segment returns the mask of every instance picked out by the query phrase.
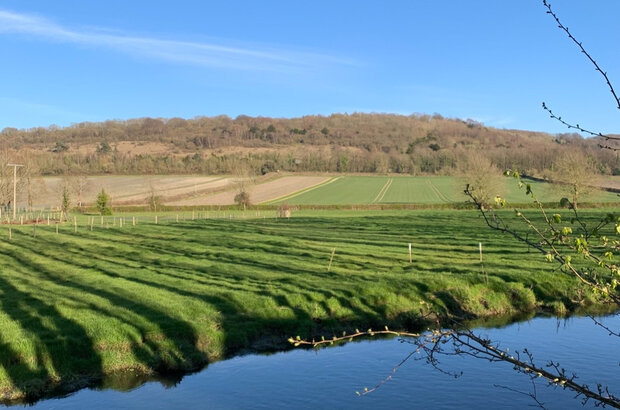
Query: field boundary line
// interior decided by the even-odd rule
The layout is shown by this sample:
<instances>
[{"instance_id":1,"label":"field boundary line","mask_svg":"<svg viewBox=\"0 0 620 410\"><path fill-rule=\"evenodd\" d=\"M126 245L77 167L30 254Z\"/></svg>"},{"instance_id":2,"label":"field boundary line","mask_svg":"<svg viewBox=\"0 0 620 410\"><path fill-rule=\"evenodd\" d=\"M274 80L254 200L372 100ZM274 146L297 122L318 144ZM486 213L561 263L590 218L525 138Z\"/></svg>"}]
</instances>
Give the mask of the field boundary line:
<instances>
[{"instance_id":1,"label":"field boundary line","mask_svg":"<svg viewBox=\"0 0 620 410\"><path fill-rule=\"evenodd\" d=\"M393 180L391 177L384 185L373 201L370 203L375 203L381 201L391 186L392 182L393 184Z\"/></svg>"},{"instance_id":2,"label":"field boundary line","mask_svg":"<svg viewBox=\"0 0 620 410\"><path fill-rule=\"evenodd\" d=\"M440 200L446 203L452 203L456 202L451 200L446 196L434 185L430 179L425 180L429 186L434 193L436 194L439 199Z\"/></svg>"},{"instance_id":3,"label":"field boundary line","mask_svg":"<svg viewBox=\"0 0 620 410\"><path fill-rule=\"evenodd\" d=\"M260 205L270 205L275 202L287 199L293 198L300 195L313 190L320 187L327 185L341 178L340 176L338 177L333 177L327 180L328 181L323 181L309 187L300 190L295 192L271 199L257 203Z\"/></svg>"}]
</instances>

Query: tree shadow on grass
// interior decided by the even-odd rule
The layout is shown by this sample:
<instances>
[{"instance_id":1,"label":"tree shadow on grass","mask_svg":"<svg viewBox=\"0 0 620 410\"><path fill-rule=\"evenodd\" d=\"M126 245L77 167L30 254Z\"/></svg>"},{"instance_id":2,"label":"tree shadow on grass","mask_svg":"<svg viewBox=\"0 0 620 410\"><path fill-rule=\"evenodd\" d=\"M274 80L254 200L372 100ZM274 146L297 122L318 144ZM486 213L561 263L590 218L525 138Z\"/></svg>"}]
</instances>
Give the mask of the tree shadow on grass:
<instances>
[{"instance_id":1,"label":"tree shadow on grass","mask_svg":"<svg viewBox=\"0 0 620 410\"><path fill-rule=\"evenodd\" d=\"M182 264L166 263L157 268L151 266L148 272L157 275L149 278L144 275L130 275L117 273L127 266L121 261L109 259L100 254L92 257L83 263L86 249L80 251L72 250L60 257L56 251L49 252L48 257L63 263L70 263L75 267L93 270L110 278L124 280L150 288L162 289L173 294L192 298L210 304L223 314L222 323L248 310L241 305L231 308L233 300L214 297L214 295L237 290L257 298L271 298L279 308L288 308L295 312L295 326L292 330L305 333L319 325L326 328L329 324L336 332L342 325L337 319L321 320L291 303L282 293L290 289L290 293L304 298L307 304L314 304L323 311L329 312L330 308L325 302L329 299L334 300L341 306L352 311L351 317L364 318L363 323L384 325L385 310L383 306L369 303L362 304L363 308L355 305L351 302L355 295L352 291L342 289L334 290L321 288L309 283L307 284L299 277L300 273L295 271L293 276L278 277L275 284L250 278L246 275L219 271L216 267L212 267L200 278L183 277L176 272L190 271ZM275 318L272 322L259 321L260 327L265 329L261 337L271 334L270 329L279 330L279 336L282 340L280 320ZM211 289L198 288L191 290L182 287L181 282L186 284L195 282L202 285L215 287ZM232 285L250 281L251 289L246 288L240 289ZM263 264L246 265L247 261L243 260L240 265L252 268L263 268ZM165 280L173 277L180 282L158 281L157 276ZM217 278L217 282L204 282L203 277ZM234 349L240 343L236 342L226 343ZM239 334L238 329L231 329L230 334ZM255 324L245 323L246 327L253 328ZM321 295L319 300L314 299L313 294ZM275 264L280 272L282 267ZM329 277L320 272L319 276ZM93 261L103 262L94 265ZM373 285L369 280L367 285ZM221 283L224 277L226 282ZM237 337L231 337L232 341ZM114 269L118 266L119 270Z\"/></svg>"},{"instance_id":2,"label":"tree shadow on grass","mask_svg":"<svg viewBox=\"0 0 620 410\"><path fill-rule=\"evenodd\" d=\"M198 338L193 327L186 322L173 317L162 310L136 301L128 296L79 282L79 277L63 277L43 264L34 262L24 254L28 249L15 247L11 250L2 249L2 253L14 259L22 268L20 275L36 272L42 284L46 282L55 284L63 289L64 295L55 295L79 303L90 295L104 299L113 306L123 308L114 310L91 304L87 306L90 311L116 319L121 323L138 328L140 335L138 340L122 341L120 346L96 346L82 325L64 317L57 308L25 292L21 292L5 279L0 278L0 289L5 296L0 300L0 308L27 333L27 341L34 343L34 353L17 349L4 341L0 346L2 354L0 361L13 386L27 392L25 399L29 401L47 395L70 391L103 378L102 350L119 348L123 350L129 349L138 365L159 373L193 370L206 363L206 354L197 348ZM138 317L150 324L147 330L135 322ZM119 369L123 368L123 363L119 363ZM49 296L55 292L50 289ZM57 297L56 302L63 304Z\"/></svg>"},{"instance_id":3,"label":"tree shadow on grass","mask_svg":"<svg viewBox=\"0 0 620 410\"><path fill-rule=\"evenodd\" d=\"M63 316L55 306L51 305L36 297L21 291L7 280L0 276L0 290L3 294L0 298L0 310L13 321L19 324L31 343L31 356L27 357L23 351L18 351L13 345L4 339L0 345L0 363L16 388L27 393L25 400L29 401L57 388L59 380L68 375L73 388L83 387L101 374L101 358L94 348L92 341L81 326Z\"/></svg>"},{"instance_id":4,"label":"tree shadow on grass","mask_svg":"<svg viewBox=\"0 0 620 410\"><path fill-rule=\"evenodd\" d=\"M56 290L44 289L50 297L56 291L57 300L64 297L74 298L74 302L85 304L89 295L104 299L114 305L132 313L124 315L95 304L84 306L90 310L132 326L138 326L131 318L139 316L155 326L166 340L173 344L166 350L159 345L158 340L150 339L146 329L140 329L142 333L141 339L132 341L130 348L138 362L160 373L168 373L175 370L190 370L206 362L205 349L197 347L200 342L192 326L184 321L172 317L160 309L137 302L127 294L120 294L103 287L98 287L82 281L78 275L67 275L58 269L59 263L77 268L93 269L93 263L71 265L71 260L76 258L76 254L70 251L63 251L62 246L48 243L52 250L48 256L40 253L42 237L36 243L26 240L19 245L12 243L5 246L1 252L13 259L20 268L18 273L23 278L36 271L36 278L42 283L53 283ZM114 280L121 279L149 287L162 289L174 294L206 302L222 313L223 317L222 323L226 346L233 350L247 347L260 335L276 334L284 341L282 334L301 330L300 326L306 329L317 326L309 315L289 304L285 298L257 289L256 293L266 297L270 297L295 311L294 319L262 318L247 316L245 320L239 320L239 316L248 315L243 307L220 295L207 295L144 279L127 277L114 272L113 267L108 265L112 270L96 267L95 271ZM97 374L101 372L100 360L87 333L78 325L62 318L57 309L45 309L45 305L24 294L24 299L40 310L41 320L30 325L21 321L21 316L16 314L12 316L22 327L27 329L45 345L54 346L57 340L70 330L76 334L75 341L89 346L85 356L98 360L96 364L91 363L84 369L76 365L74 356L65 361L53 363L52 370L58 373L61 379L76 376L80 377L87 373ZM44 370L24 375L23 379L30 383L49 375L39 373ZM20 368L7 363L14 384L18 384ZM70 346L61 345L57 347L62 354L52 356L59 357L71 354ZM50 320L56 323L45 333L39 321ZM10 361L19 356L19 352L6 351L5 357ZM326 290L312 289L330 297L337 297L336 293ZM6 292L15 292L14 288L5 283ZM347 298L341 297L338 302L345 304ZM38 254L38 259L28 256ZM12 311L4 305L4 310Z\"/></svg>"},{"instance_id":5,"label":"tree shadow on grass","mask_svg":"<svg viewBox=\"0 0 620 410\"><path fill-rule=\"evenodd\" d=\"M334 275L284 264L270 259L259 261L247 255L240 259L230 255L223 255L220 262L228 265L226 269L210 267L199 273L227 280L227 289L211 291L180 286L174 280L184 280L190 283L195 279L192 265L172 258L155 267L149 267L149 274L161 275L165 283L143 274L130 275L131 269L139 270L144 262L135 251L126 262L110 260L115 248L97 247L96 241L106 241L101 237L95 237L92 245L66 248L72 244L58 244L53 236L42 235L35 241L23 237L19 244L4 246L3 252L24 267L23 276L33 271L41 279L66 289L66 298L74 298L86 305L90 296L108 302L111 306L92 303L86 306L89 310L137 330L138 338L130 338L127 348L139 364L161 374L173 374L177 371L191 371L206 363L210 357L209 337L193 318L183 320L167 311L158 303L139 302L131 293L137 289L153 288L202 303L218 311L218 324L224 348L219 357L224 357L245 350L272 350L289 347L285 338L296 335L339 334L343 329L366 326L416 329L420 324L420 316L415 313L404 312L388 319L385 306L378 302L374 293L365 299L361 295L359 305L351 302L356 296L351 290L329 288ZM38 307L45 319L57 324L42 333L40 324L19 324L26 329L28 325L36 338L43 339L44 346L53 346L54 341L62 336L62 328L75 327L76 340L90 346L93 355L98 356L100 346L94 345L87 331L74 322L65 323L57 308L44 310L45 304ZM245 307L243 301L235 298L233 284L247 280L250 295L278 309L287 309L291 314L285 317ZM180 248L167 249L165 243L151 242L146 246L129 239L123 239L123 245L139 252L146 248L160 255L191 258L195 255ZM351 312L350 316L319 320L299 302L314 303L326 312L331 310L327 303L330 299ZM261 272L277 271L285 275L276 278L278 287L273 289L260 283L266 279L226 271L234 263L240 270L255 269ZM74 274L65 275L40 260L36 262L28 257L32 254L38 254L56 268L60 265L92 276L87 281ZM68 359L68 364L52 363L67 373L60 376L66 378L82 372ZM449 311L460 312L462 308L458 301L447 294L442 296ZM146 379L135 377L116 380L125 389ZM361 282L355 290L373 286L369 278L357 278ZM141 286L131 291L125 291L120 287L130 283ZM302 280L307 273L317 277L317 283ZM427 285L416 283L422 294L428 291ZM7 357L17 357L19 352L7 350ZM24 379L41 377L31 371ZM60 344L57 349L68 351L69 346ZM22 369L16 367L13 371L14 378ZM109 284L119 284L110 289ZM86 239L94 239L82 233ZM180 379L172 378L172 384ZM99 373L102 365L100 356ZM208 286L217 284L203 283Z\"/></svg>"},{"instance_id":6,"label":"tree shadow on grass","mask_svg":"<svg viewBox=\"0 0 620 410\"><path fill-rule=\"evenodd\" d=\"M249 258L235 259L232 255L227 255L227 263L236 268L232 271L225 271L214 264L197 270L180 261L166 261L148 268L148 273L156 276L146 278L144 274L130 275L120 272L140 266L142 261L135 256L119 258L114 251L88 249L83 246L78 249L73 247L61 253L52 248L46 251L46 256L63 263L87 269L95 270L112 278L120 278L147 286L160 288L175 293L200 299L205 293L183 290L181 283L218 287L218 291L229 290L238 290L258 295L269 295L269 289L274 286L284 290L287 286L296 293L303 295L310 301L312 293L323 295L323 299L335 298L344 307L355 311L357 317L364 312L352 305L350 301L355 296L352 291L339 288L337 292L327 288L318 287L315 283L306 282L305 278L310 277L314 280L324 278L333 280L333 274L308 270L299 272L295 267L273 263L266 264ZM266 277L261 280L250 275L235 273L238 268L247 267L251 273L257 269L261 272L276 272L280 274L272 284ZM362 283L372 286L372 281L357 278ZM366 304L366 310L377 310L377 307ZM158 255L166 255L166 249L160 248ZM323 301L321 307L326 311L330 311ZM171 278L178 279L178 284L170 281ZM167 282L167 285L156 279L158 277ZM380 316L386 312L377 312ZM137 249L143 248L141 243Z\"/></svg>"}]
</instances>

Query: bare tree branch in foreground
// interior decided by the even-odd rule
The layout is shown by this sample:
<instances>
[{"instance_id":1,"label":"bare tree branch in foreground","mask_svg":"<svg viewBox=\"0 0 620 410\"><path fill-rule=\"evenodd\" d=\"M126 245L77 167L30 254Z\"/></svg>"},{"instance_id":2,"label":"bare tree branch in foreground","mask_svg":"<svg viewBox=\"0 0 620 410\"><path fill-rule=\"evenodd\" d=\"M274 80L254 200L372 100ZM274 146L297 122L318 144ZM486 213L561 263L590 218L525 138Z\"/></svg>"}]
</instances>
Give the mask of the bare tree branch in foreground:
<instances>
[{"instance_id":1,"label":"bare tree branch in foreground","mask_svg":"<svg viewBox=\"0 0 620 410\"><path fill-rule=\"evenodd\" d=\"M596 405L620 408L620 398L615 396L610 392L608 387L598 384L594 390L587 385L578 383L576 374L570 374L556 362L550 361L544 366L540 366L535 363L533 356L527 349L510 354L508 349L502 349L492 341L474 334L471 330L434 330L422 334L416 333L391 331L386 326L385 330L375 331L371 329L362 332L358 330L352 334L345 333L341 336L309 341L299 338L289 338L289 342L295 346L310 346L316 348L342 342L350 341L356 338L380 335L393 335L401 337L401 342L414 344L416 348L407 355L391 371L388 375L371 388L366 387L360 392L355 392L360 396L372 393L389 381L400 367L418 353L422 356L414 360L422 359L441 372L456 378L461 376L463 372L452 372L441 369L440 356L468 356L492 362L503 362L512 365L513 369L528 376L532 382L538 379L545 380L548 385L570 390L575 393L577 397L582 397L582 405L593 399ZM544 404L538 400L535 387L528 393L517 391L531 397L539 406L544 408Z\"/></svg>"},{"instance_id":2,"label":"bare tree branch in foreground","mask_svg":"<svg viewBox=\"0 0 620 410\"><path fill-rule=\"evenodd\" d=\"M546 13L552 16L558 25L559 28L565 32L571 41L577 45L580 50L586 57L594 67L596 71L602 75L609 90L612 95L616 108L620 109L620 100L607 74L607 72L602 69L597 62L585 48L582 43L575 38L568 28L562 23L557 15L552 9L550 4L547 0L543 0L543 4L547 10ZM582 127L578 124L572 124L563 120L561 116L555 115L549 107L543 101L542 105L543 109L549 113L551 118L558 121L570 129L575 129L586 134L601 138L607 143L599 144L599 147L616 151L620 150L620 146L608 144L609 142L620 141L620 136L612 136L603 134L599 132L595 132Z\"/></svg>"}]
</instances>

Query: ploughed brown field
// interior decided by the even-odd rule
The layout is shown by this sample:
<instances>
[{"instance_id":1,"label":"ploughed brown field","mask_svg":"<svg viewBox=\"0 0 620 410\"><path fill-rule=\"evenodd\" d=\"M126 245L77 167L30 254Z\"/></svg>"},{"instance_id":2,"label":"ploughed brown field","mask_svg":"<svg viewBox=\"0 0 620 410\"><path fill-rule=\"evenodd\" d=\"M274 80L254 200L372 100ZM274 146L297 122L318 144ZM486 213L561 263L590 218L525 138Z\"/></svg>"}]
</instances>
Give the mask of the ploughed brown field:
<instances>
[{"instance_id":1,"label":"ploughed brown field","mask_svg":"<svg viewBox=\"0 0 620 410\"><path fill-rule=\"evenodd\" d=\"M252 203L259 203L276 199L327 181L330 177L320 176L285 176L274 180L259 184L253 185L249 187L250 197ZM167 204L174 205L227 205L234 204L234 198L237 193L236 189L211 195L206 195L174 201Z\"/></svg>"},{"instance_id":2,"label":"ploughed brown field","mask_svg":"<svg viewBox=\"0 0 620 410\"><path fill-rule=\"evenodd\" d=\"M153 194L159 196L162 204L171 205L227 205L234 204L234 198L238 190L237 185L239 179L228 176L92 176L86 178L86 183L82 193L82 203L91 204L95 202L97 194L103 189L109 194L113 205L139 205L147 203L149 197ZM284 176L265 182L259 181L255 184L249 185L252 204L276 199L327 181L330 177L322 176ZM43 181L43 189L37 190L33 204L35 208L60 206L63 185L67 180L61 177L45 177ZM77 204L78 198L75 188L70 188L72 192L71 200L73 205ZM70 187L76 183L74 178L68 182ZM25 203L26 199L22 198L17 203Z\"/></svg>"},{"instance_id":3,"label":"ploughed brown field","mask_svg":"<svg viewBox=\"0 0 620 410\"><path fill-rule=\"evenodd\" d=\"M93 204L98 193L103 189L110 195L113 205L134 204L144 204L153 193L161 198L163 203L168 199L176 199L196 195L202 192L214 191L233 187L231 178L222 176L161 176L99 176L87 177L85 186L82 195L82 202L86 204ZM63 185L66 181L61 177L47 177L43 179L44 187L35 194L33 206L36 208L45 207L56 207L60 205ZM74 206L79 201L73 187L71 199ZM70 186L75 185L75 181L68 179Z\"/></svg>"}]
</instances>

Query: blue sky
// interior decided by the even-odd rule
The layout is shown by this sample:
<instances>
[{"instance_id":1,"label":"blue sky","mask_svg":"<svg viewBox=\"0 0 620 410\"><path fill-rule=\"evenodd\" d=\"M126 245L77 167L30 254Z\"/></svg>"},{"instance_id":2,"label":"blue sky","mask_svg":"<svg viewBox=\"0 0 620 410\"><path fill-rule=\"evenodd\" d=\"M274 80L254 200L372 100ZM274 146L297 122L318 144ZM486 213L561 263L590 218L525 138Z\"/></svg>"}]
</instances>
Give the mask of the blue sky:
<instances>
[{"instance_id":1,"label":"blue sky","mask_svg":"<svg viewBox=\"0 0 620 410\"><path fill-rule=\"evenodd\" d=\"M566 130L541 109L542 100L564 118L605 133L620 133L620 113L602 79L546 13L540 0L349 1L167 1L74 0L50 1L5 0L0 5L0 126L21 128L140 117L192 117L200 115L241 115L285 117L342 112L439 113L447 117L471 118L496 127L562 132ZM552 3L555 10L620 87L620 30L616 21L620 13L619 0L588 2L558 0Z\"/></svg>"}]
</instances>

